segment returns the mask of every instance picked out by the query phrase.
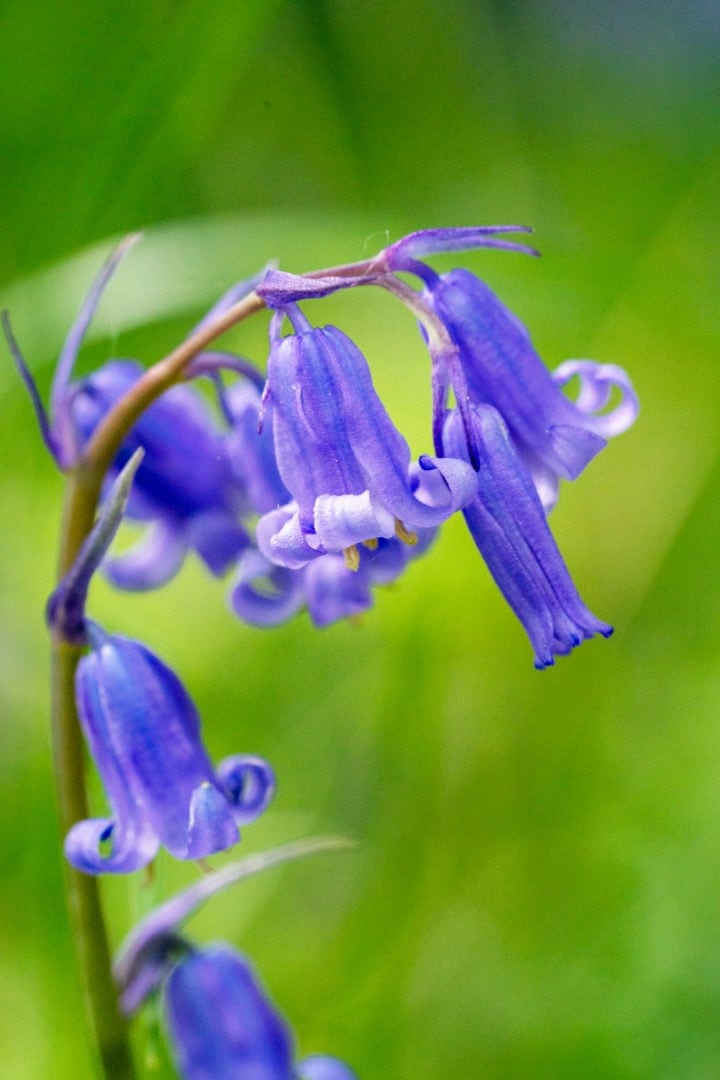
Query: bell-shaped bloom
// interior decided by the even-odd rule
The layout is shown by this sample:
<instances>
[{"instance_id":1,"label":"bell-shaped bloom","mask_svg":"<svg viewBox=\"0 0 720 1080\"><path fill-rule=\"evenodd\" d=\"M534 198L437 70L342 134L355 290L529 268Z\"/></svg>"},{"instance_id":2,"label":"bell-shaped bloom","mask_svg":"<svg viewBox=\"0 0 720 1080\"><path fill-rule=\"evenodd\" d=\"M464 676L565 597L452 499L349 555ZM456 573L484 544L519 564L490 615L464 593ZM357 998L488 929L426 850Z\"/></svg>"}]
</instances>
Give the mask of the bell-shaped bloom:
<instances>
[{"instance_id":1,"label":"bell-shaped bloom","mask_svg":"<svg viewBox=\"0 0 720 1080\"><path fill-rule=\"evenodd\" d=\"M239 839L239 825L253 820L264 811L274 791L274 776L269 764L257 757L240 755L223 760L215 771L202 744L198 713L177 676L141 643L123 637L107 635L93 624L87 623L91 651L80 659L76 679L76 695L80 721L93 759L100 774L111 809L110 818L81 821L71 828L65 842L65 855L76 868L88 873L133 871L153 860L161 845L178 859L200 859L233 846Z\"/></svg>"},{"instance_id":2,"label":"bell-shaped bloom","mask_svg":"<svg viewBox=\"0 0 720 1080\"><path fill-rule=\"evenodd\" d=\"M490 406L472 407L473 434L479 454L477 497L462 510L474 540L503 595L524 627L534 649L536 667L543 668L553 664L555 655L565 654L585 639L597 633L609 636L613 629L595 617L580 598L549 529L544 511L531 478L516 450L499 413ZM454 410L445 423L445 439L449 452L460 454L467 445L465 429L458 412Z\"/></svg>"},{"instance_id":3,"label":"bell-shaped bloom","mask_svg":"<svg viewBox=\"0 0 720 1080\"><path fill-rule=\"evenodd\" d=\"M360 543L354 550L355 570L350 570L344 555L311 553L310 561L292 569L273 562L264 552L274 555L271 545L272 539L299 512L279 473L274 450L274 408L266 401L260 428L261 396L252 380L242 379L224 392L224 408L232 427L226 439L227 453L239 485L244 493L243 507L248 515L263 513L255 542L241 553L230 598L231 607L237 616L252 625L268 627L278 625L306 607L315 626L323 626L367 610L373 603L372 586L392 582L413 558L426 551L436 533L434 529L417 530L417 543L407 543L395 537L381 538L367 546ZM430 473L410 467L411 483L423 488L426 498L441 501L447 490L437 471ZM430 477L438 476L439 492L433 492Z\"/></svg>"},{"instance_id":4,"label":"bell-shaped bloom","mask_svg":"<svg viewBox=\"0 0 720 1080\"><path fill-rule=\"evenodd\" d=\"M438 471L443 481L441 492L435 487L430 501L410 471L410 451L405 440L394 427L374 389L367 362L354 343L334 327L310 328L296 310L290 314L299 332L272 342L264 400L273 410L275 454L279 473L295 504L292 515L259 547L271 561L295 569L322 554L346 552L363 542L392 537L407 538L414 529L436 527L474 495L475 477L465 461L448 458L424 458L423 469Z\"/></svg>"},{"instance_id":5,"label":"bell-shaped bloom","mask_svg":"<svg viewBox=\"0 0 720 1080\"><path fill-rule=\"evenodd\" d=\"M457 348L471 403L491 405L501 413L517 448L535 477L547 509L554 502L558 477L574 479L605 445L608 438L627 429L635 421L639 406L630 379L622 369L614 365L602 365L587 361L570 361L551 375L534 349L528 330L485 284L464 268L440 275L419 264L426 287L424 296L448 331ZM581 390L575 402L567 398L560 387L575 375L581 379ZM614 391L619 391L620 402L604 412Z\"/></svg>"},{"instance_id":6,"label":"bell-shaped bloom","mask_svg":"<svg viewBox=\"0 0 720 1080\"><path fill-rule=\"evenodd\" d=\"M139 544L124 555L108 559L103 570L122 589L148 589L164 584L177 572L188 550L195 550L213 574L225 574L249 541L237 515L240 494L224 449L223 436L205 399L189 384L173 387L143 413L119 451L110 474L111 480L139 447L145 451L142 469L136 479L127 511L129 517L149 525ZM93 282L62 346L53 379L47 411L5 317L4 329L14 360L31 396L44 441L62 470L72 469L99 423L144 373L141 365L131 360L111 360L88 378L73 381L73 369L86 333L108 283L140 234L127 237L113 250ZM194 358L185 373L189 378L227 368L258 378L258 372L241 357L204 351ZM201 330L253 290L260 277L237 283L220 298L195 329Z\"/></svg>"},{"instance_id":7,"label":"bell-shaped bloom","mask_svg":"<svg viewBox=\"0 0 720 1080\"><path fill-rule=\"evenodd\" d=\"M249 541L237 518L238 488L225 452L224 442L207 402L191 384L172 388L145 410L124 442L114 462L114 471L119 470L138 447L144 450L143 462L136 477L126 512L129 518L149 523L148 531L140 543L125 554L108 559L103 569L115 584L126 589L145 589L162 585L176 573L189 549L197 552L214 575L224 574ZM74 426L81 442L86 442L109 409L141 378L143 366L130 360L112 360L74 387L71 409Z\"/></svg>"},{"instance_id":8,"label":"bell-shaped bloom","mask_svg":"<svg viewBox=\"0 0 720 1080\"><path fill-rule=\"evenodd\" d=\"M178 1071L184 1080L295 1080L299 1076L306 1080L355 1080L354 1074L337 1059L316 1056L294 1065L292 1034L288 1025L265 993L249 963L238 953L223 944L188 952L171 971L165 987L165 1010L167 1027Z\"/></svg>"}]
</instances>

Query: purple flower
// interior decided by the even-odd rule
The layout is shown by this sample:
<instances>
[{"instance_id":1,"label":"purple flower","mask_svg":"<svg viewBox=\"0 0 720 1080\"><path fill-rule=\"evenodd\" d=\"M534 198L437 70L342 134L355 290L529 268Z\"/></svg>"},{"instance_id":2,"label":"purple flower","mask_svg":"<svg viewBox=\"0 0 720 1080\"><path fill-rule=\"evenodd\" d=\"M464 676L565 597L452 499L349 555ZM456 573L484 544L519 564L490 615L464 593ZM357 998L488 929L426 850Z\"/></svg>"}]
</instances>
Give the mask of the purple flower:
<instances>
[{"instance_id":1,"label":"purple flower","mask_svg":"<svg viewBox=\"0 0 720 1080\"><path fill-rule=\"evenodd\" d=\"M242 495L242 505L250 534L252 515L264 514L257 531L257 540L248 545L240 555L230 599L232 610L244 621L257 626L276 626L306 607L314 624L320 627L360 613L372 606L372 587L394 581L410 560L426 551L435 534L434 528L417 530L417 543L411 545L394 537L356 546L357 568L351 571L343 554L314 554L311 560L294 569L276 564L262 552L273 554L271 540L298 512L279 473L274 448L274 409L268 401L262 409L259 390L251 380L241 379L224 392L224 408L232 428L226 438L226 450ZM438 472L423 472L413 467L409 470L414 483L422 486L428 497L441 501L447 489ZM442 491L432 492L433 475ZM262 426L259 431L261 410L263 415Z\"/></svg>"},{"instance_id":2,"label":"purple flower","mask_svg":"<svg viewBox=\"0 0 720 1080\"><path fill-rule=\"evenodd\" d=\"M108 559L103 567L108 577L122 589L150 589L166 583L178 571L187 552L194 549L214 575L223 575L250 541L238 521L239 490L225 452L224 438L205 399L190 384L172 388L146 410L124 442L109 473L111 481L138 448L145 450L143 464L135 482L127 510L128 517L149 524L141 542L122 556ZM72 469L101 420L144 374L144 367L133 360L111 360L86 379L71 381L79 349L109 280L140 234L127 237L113 250L91 286L62 347L54 375L48 415L5 316L4 331L19 370L31 396L43 437L61 470ZM186 374L192 377L226 367L259 379L257 371L244 359L224 353L204 352L195 357ZM237 283L219 299L195 329L201 329L254 289L259 277Z\"/></svg>"},{"instance_id":3,"label":"purple flower","mask_svg":"<svg viewBox=\"0 0 720 1080\"><path fill-rule=\"evenodd\" d=\"M225 450L223 438L203 397L190 385L171 388L142 414L116 456L112 473L120 469L139 446L144 450L144 458L134 483L127 510L127 517L148 523L149 528L139 544L125 554L107 559L103 569L113 583L125 589L150 589L166 583L179 569L188 550L194 549L213 573L220 576L230 567L250 541L236 518L239 493ZM112 360L75 387L70 408L74 426L82 443L87 441L102 418L143 374L142 365L130 360Z\"/></svg>"},{"instance_id":4,"label":"purple flower","mask_svg":"<svg viewBox=\"0 0 720 1080\"><path fill-rule=\"evenodd\" d=\"M266 995L249 963L239 954L223 944L188 952L173 968L167 980L164 993L166 1021L177 1067L184 1080L294 1080L299 1075L305 1080L355 1080L354 1074L338 1060L317 1055L293 1067L293 1039L288 1025Z\"/></svg>"},{"instance_id":5,"label":"purple flower","mask_svg":"<svg viewBox=\"0 0 720 1080\"><path fill-rule=\"evenodd\" d=\"M493 405L503 416L514 442L534 477L547 509L556 499L558 477L574 479L606 444L608 438L627 429L637 417L638 402L628 375L619 367L584 361L569 361L552 376L534 349L528 330L482 281L463 268L439 276L425 266L422 271L426 287L424 297L446 327L459 352L459 359L471 403ZM581 390L576 402L567 398L560 388L574 375L581 377ZM608 404L613 389L620 391L621 401L610 412L599 412Z\"/></svg>"},{"instance_id":6,"label":"purple flower","mask_svg":"<svg viewBox=\"0 0 720 1080\"><path fill-rule=\"evenodd\" d=\"M258 533L261 552L273 562L295 569L324 554L346 552L349 566L358 560L356 545L394 536L412 543L412 530L437 526L474 495L475 477L466 462L449 458L423 458L423 470L437 470L442 479L440 487L433 485L431 496L411 468L409 446L392 424L373 387L366 360L354 344L335 327L311 328L295 308L287 310L298 332L282 339L275 335L270 354L264 402L273 409L275 454L280 477L295 501L289 517L268 536L262 521Z\"/></svg>"},{"instance_id":7,"label":"purple flower","mask_svg":"<svg viewBox=\"0 0 720 1080\"><path fill-rule=\"evenodd\" d=\"M80 659L76 679L78 712L89 748L103 782L112 813L110 819L92 819L75 824L65 840L65 855L76 868L88 873L133 871L153 860L161 844L178 859L200 859L233 846L239 839L238 825L254 820L265 809L275 789L272 768L260 758L245 756L228 757L214 770L201 741L198 713L176 675L141 643L119 636L108 636L92 623L86 624L92 650Z\"/></svg>"},{"instance_id":8,"label":"purple flower","mask_svg":"<svg viewBox=\"0 0 720 1080\"><path fill-rule=\"evenodd\" d=\"M478 496L462 510L470 531L498 586L525 629L535 652L535 667L543 668L553 664L555 655L565 654L585 639L597 633L609 636L613 629L595 617L582 602L550 532L542 505L528 472L518 455L501 416L492 406L472 406L473 436L479 455ZM444 437L449 453L467 453L466 432L458 411L453 410L446 420Z\"/></svg>"}]
</instances>

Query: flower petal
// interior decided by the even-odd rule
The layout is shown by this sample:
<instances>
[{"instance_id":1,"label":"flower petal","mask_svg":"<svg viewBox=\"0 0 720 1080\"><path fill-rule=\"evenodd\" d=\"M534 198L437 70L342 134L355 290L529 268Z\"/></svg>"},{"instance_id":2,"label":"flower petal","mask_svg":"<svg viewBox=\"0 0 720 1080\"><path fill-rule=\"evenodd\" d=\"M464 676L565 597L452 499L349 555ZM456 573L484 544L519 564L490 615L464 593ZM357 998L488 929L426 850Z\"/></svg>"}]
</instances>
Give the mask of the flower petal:
<instances>
[{"instance_id":1,"label":"flower petal","mask_svg":"<svg viewBox=\"0 0 720 1080\"><path fill-rule=\"evenodd\" d=\"M143 591L158 588L170 581L179 571L187 551L187 544L179 532L162 521L156 521L149 526L139 542L122 554L106 557L103 563L103 571L110 582L119 588L132 591Z\"/></svg>"},{"instance_id":2,"label":"flower petal","mask_svg":"<svg viewBox=\"0 0 720 1080\"><path fill-rule=\"evenodd\" d=\"M174 850L167 844L169 850L178 858L198 860L233 846L240 838L235 817L228 812L228 801L224 794L211 781L203 780L191 793L188 812L186 842L183 848Z\"/></svg>"},{"instance_id":3,"label":"flower petal","mask_svg":"<svg viewBox=\"0 0 720 1080\"><path fill-rule=\"evenodd\" d=\"M478 478L478 496L463 511L474 539L500 589L526 630L534 648L537 668L552 665L554 655L566 653L586 638L598 633L608 636L613 629L595 617L582 602L554 541L532 481L516 452L502 418L491 406L482 406L473 410L475 436L481 457ZM466 438L460 418L455 411L446 424L446 438L451 449L460 450Z\"/></svg>"},{"instance_id":4,"label":"flower petal","mask_svg":"<svg viewBox=\"0 0 720 1080\"><path fill-rule=\"evenodd\" d=\"M242 555L238 565L236 581L230 594L230 605L238 617L252 625L266 627L279 625L298 612L304 601L302 576L286 567L273 564L259 551L250 548Z\"/></svg>"},{"instance_id":5,"label":"flower petal","mask_svg":"<svg viewBox=\"0 0 720 1080\"><path fill-rule=\"evenodd\" d=\"M155 856L159 848L159 841L153 831L134 818L124 817L122 828L118 829L116 822L105 819L90 819L79 822L69 830L64 843L64 854L72 866L86 874L115 873L130 873L149 863ZM109 852L104 852L102 846L107 840L113 843Z\"/></svg>"},{"instance_id":6,"label":"flower petal","mask_svg":"<svg viewBox=\"0 0 720 1080\"><path fill-rule=\"evenodd\" d=\"M338 620L358 615L372 606L369 575L362 569L363 556L361 556L361 568L356 572L348 569L341 555L327 554L307 565L303 571L306 598L309 614L314 626L325 627Z\"/></svg>"},{"instance_id":7,"label":"flower petal","mask_svg":"<svg viewBox=\"0 0 720 1080\"><path fill-rule=\"evenodd\" d=\"M273 768L263 759L253 755L235 755L226 758L219 762L216 771L217 780L233 807L234 818L238 824L246 824L252 822L264 812L274 795L276 787L276 778Z\"/></svg>"},{"instance_id":8,"label":"flower petal","mask_svg":"<svg viewBox=\"0 0 720 1080\"><path fill-rule=\"evenodd\" d=\"M300 515L295 503L290 503L264 515L257 524L256 535L259 550L270 561L290 569L299 569L312 559L317 558L320 553L308 544L306 535L300 523Z\"/></svg>"},{"instance_id":9,"label":"flower petal","mask_svg":"<svg viewBox=\"0 0 720 1080\"><path fill-rule=\"evenodd\" d=\"M381 506L374 503L368 490L356 495L320 495L315 501L313 514L315 535L307 540L310 545L324 551L337 552L368 539L394 536L396 518Z\"/></svg>"},{"instance_id":10,"label":"flower petal","mask_svg":"<svg viewBox=\"0 0 720 1080\"><path fill-rule=\"evenodd\" d=\"M250 544L246 531L237 523L234 513L219 509L193 515L188 522L185 532L189 546L195 549L212 574L217 577L223 576L236 561L241 552Z\"/></svg>"},{"instance_id":11,"label":"flower petal","mask_svg":"<svg viewBox=\"0 0 720 1080\"><path fill-rule=\"evenodd\" d=\"M606 439L625 432L635 421L639 412L639 401L630 378L621 367L611 364L601 364L587 360L568 360L555 370L553 377L560 387L577 375L580 380L580 390L575 402L576 408L592 420L592 429ZM621 392L621 401L610 412L598 414L609 402L614 388Z\"/></svg>"}]
</instances>

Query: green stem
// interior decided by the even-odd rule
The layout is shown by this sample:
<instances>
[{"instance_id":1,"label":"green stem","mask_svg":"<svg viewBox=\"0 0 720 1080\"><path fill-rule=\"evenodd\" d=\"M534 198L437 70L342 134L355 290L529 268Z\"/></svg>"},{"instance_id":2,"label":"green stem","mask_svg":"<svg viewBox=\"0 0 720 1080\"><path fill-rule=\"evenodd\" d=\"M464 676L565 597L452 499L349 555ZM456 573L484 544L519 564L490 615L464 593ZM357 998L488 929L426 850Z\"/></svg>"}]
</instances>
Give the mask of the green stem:
<instances>
[{"instance_id":1,"label":"green stem","mask_svg":"<svg viewBox=\"0 0 720 1080\"><path fill-rule=\"evenodd\" d=\"M253 291L205 327L191 335L167 357L148 369L104 418L68 476L61 532L59 568L60 580L69 571L93 525L97 511L103 480L122 442L143 411L166 390L183 379L192 360L226 330L265 306L261 298ZM67 903L77 957L105 1080L135 1080L136 1074L130 1049L127 1023L120 1012L111 967L111 952L104 920L97 879L68 867L66 877ZM53 755L63 836L77 822L89 816L85 771L85 750L75 702L75 673L83 649L52 635L52 703ZM346 276L360 276L373 266L372 261L308 274L315 278L330 273Z\"/></svg>"},{"instance_id":2,"label":"green stem","mask_svg":"<svg viewBox=\"0 0 720 1080\"><path fill-rule=\"evenodd\" d=\"M98 878L83 874L66 864L65 882L68 913L87 1006L98 1051L103 1076L108 1080L135 1080L136 1074L130 1049L127 1024L120 1012L111 969L111 954L101 905ZM51 710L54 767L57 788L60 824L64 836L76 822L90 817L86 788L84 744L78 720L75 699L75 673L83 648L68 643L52 635ZM77 477L69 475L63 518L59 571L61 578L71 566L91 526L94 513L89 506L84 515L72 512L77 499Z\"/></svg>"},{"instance_id":3,"label":"green stem","mask_svg":"<svg viewBox=\"0 0 720 1080\"><path fill-rule=\"evenodd\" d=\"M104 1077L108 1080L134 1080L136 1074L131 1054L126 1021L120 1013L111 971L111 955L101 905L97 878L79 872L68 865L66 869L66 893L69 917L82 978L84 994L94 1033ZM59 795L61 825L64 834L75 822L88 816L84 771L84 747L75 717L74 674L81 651L77 648L55 640L52 661L53 727L53 747L56 775L62 778Z\"/></svg>"},{"instance_id":4,"label":"green stem","mask_svg":"<svg viewBox=\"0 0 720 1080\"><path fill-rule=\"evenodd\" d=\"M149 370L107 415L74 469L68 475L60 539L59 580L69 571L94 523L104 476L124 438L140 414L159 395L182 378L188 363L222 332L263 305L257 294L251 294L198 334L184 342L172 353ZM135 1080L136 1074L130 1047L128 1026L119 1009L117 991L112 977L111 953L100 897L98 879L66 866L66 890L68 913L88 1011L98 1050L104 1080ZM75 673L83 649L52 634L51 713L53 740L53 757L61 828L64 836L75 823L89 817L85 770L85 750L75 702Z\"/></svg>"}]
</instances>

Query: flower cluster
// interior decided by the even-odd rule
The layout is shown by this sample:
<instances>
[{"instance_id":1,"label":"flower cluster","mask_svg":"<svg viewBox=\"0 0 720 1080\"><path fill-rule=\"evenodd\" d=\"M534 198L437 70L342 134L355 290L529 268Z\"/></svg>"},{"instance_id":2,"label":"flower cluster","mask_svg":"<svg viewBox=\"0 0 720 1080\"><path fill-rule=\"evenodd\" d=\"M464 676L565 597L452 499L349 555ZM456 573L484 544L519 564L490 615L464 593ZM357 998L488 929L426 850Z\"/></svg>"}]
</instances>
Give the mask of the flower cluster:
<instances>
[{"instance_id":1,"label":"flower cluster","mask_svg":"<svg viewBox=\"0 0 720 1080\"><path fill-rule=\"evenodd\" d=\"M556 501L559 478L575 479L612 436L632 425L639 407L630 380L621 368L587 361L567 361L553 375L544 367L524 326L481 281L464 268L438 275L421 257L477 245L534 252L497 236L504 228L430 230L412 234L381 252L361 280L384 286L400 297L418 318L432 361L434 457L421 456L418 471L431 471L434 498L419 487L416 495L441 515L461 509L473 538L502 593L524 627L534 649L536 667L543 668L593 634L610 635L612 628L595 617L582 602L551 534L545 517ZM366 509L374 510L399 471L395 439L382 432L383 455L372 438L380 429L373 408L361 408L368 399L365 363L344 364L345 383L332 384L327 360L320 400L343 409L342 429L352 428L363 450ZM288 566L303 542L312 548L318 535L318 523L345 526L350 513L334 498L328 515L324 513L326 492L337 495L337 486L308 487L310 455L294 461L294 489L315 494L315 516L297 514L264 545L267 556ZM272 351L265 394L282 402L318 455L324 454L306 405L318 382L309 363L295 365L284 378L271 365L277 345ZM359 282L340 277L300 278L271 269L257 290L268 305L292 318L297 301L321 297ZM347 440L334 434L326 442L334 462L346 469L351 460ZM413 274L422 282L422 292L414 292L395 277L397 271ZM575 402L565 396L561 388L576 375L581 387ZM412 509L396 501L398 520L412 523ZM359 532L373 527L372 519L358 513L353 521ZM348 528L331 533L332 540L353 542ZM325 337L346 341L337 331L327 327ZM286 349L305 358L300 344ZM607 410L615 392L621 400Z\"/></svg>"},{"instance_id":2,"label":"flower cluster","mask_svg":"<svg viewBox=\"0 0 720 1080\"><path fill-rule=\"evenodd\" d=\"M503 237L517 227L425 230L405 237L365 263L300 277L272 269L227 291L200 322L172 387L132 404L152 373L130 359L114 358L85 378L73 378L77 354L104 289L135 237L119 244L93 284L61 350L46 411L5 318L5 334L33 402L46 445L60 468L82 478L104 433L125 407L130 410L95 477L109 464L99 517L47 606L55 640L76 650L75 693L77 717L108 797L110 816L74 821L64 841L68 862L86 874L133 872L153 860L161 847L178 859L199 861L235 846L241 827L263 814L275 790L274 770L257 755L231 755L214 768L203 746L197 710L176 674L141 642L107 632L86 616L87 589L99 567L120 589L141 590L162 586L177 573L189 553L195 553L215 577L233 573L229 602L237 616L253 625L275 626L304 608L319 627L370 608L374 587L395 580L413 558L427 549L442 523L459 511L496 582L530 639L538 669L589 637L613 632L581 600L546 522L562 479L574 480L612 437L633 424L639 403L623 369L586 360L567 361L551 374L541 361L523 324L484 284L464 268L439 274L424 260L435 254L482 246L535 254L531 248ZM224 945L196 948L178 933L178 925L196 905L238 874L219 872L212 885L196 886L155 913L136 931L116 966L121 1002L130 1014L154 991L161 990L177 1067L185 1080L354 1080L348 1067L322 1054L294 1063L291 1033L246 959ZM426 451L415 459L374 388L369 363L352 340L337 327L313 325L298 304L358 285L375 285L391 291L418 320L431 362L432 406ZM246 300L271 309L269 359L264 373L243 357L191 345L216 338L235 306ZM124 517L145 527L139 543L121 555L108 552ZM211 378L218 398L215 408L193 380ZM562 391L572 378L580 384L574 401ZM420 280L415 290L399 274Z\"/></svg>"},{"instance_id":3,"label":"flower cluster","mask_svg":"<svg viewBox=\"0 0 720 1080\"><path fill-rule=\"evenodd\" d=\"M235 285L200 323L202 327L254 287L275 314L271 322L269 358L265 377L247 361L227 353L203 352L193 360L188 376L235 371L236 382L220 390L222 424L194 385L175 386L146 410L124 442L113 467L117 473L138 446L146 452L127 509L128 516L147 525L139 545L105 561L104 571L120 588L147 589L163 584L176 573L188 551L195 551L215 576L234 570L229 602L239 618L259 626L277 625L305 607L318 627L369 608L373 586L394 580L413 557L427 549L441 523L459 509L496 582L530 638L537 667L546 667L590 635L612 631L581 602L545 519L557 498L559 479L575 479L610 438L633 423L639 406L628 376L617 366L584 360L564 362L553 374L545 368L524 325L479 279L463 268L439 275L424 260L427 256L479 245L535 253L499 235L516 227L427 230L412 234L385 249L357 275L295 276L271 269L261 278ZM418 318L432 360L432 452L415 460L376 392L366 359L350 339L335 326L314 327L296 305L357 284L379 284L396 293ZM74 359L103 288L128 247L120 245L95 282L68 337L55 375L51 419L41 417L48 442L61 467L70 467L110 409L141 376L143 367L129 360L112 360L86 379L72 382ZM412 290L396 276L400 271L417 276L422 290ZM562 391L572 378L580 384L574 401Z\"/></svg>"}]
</instances>

